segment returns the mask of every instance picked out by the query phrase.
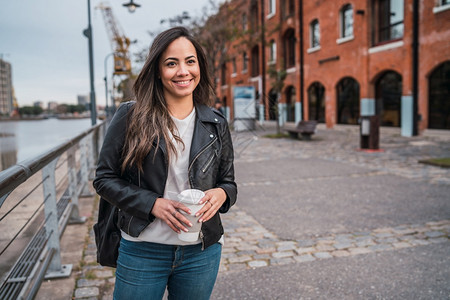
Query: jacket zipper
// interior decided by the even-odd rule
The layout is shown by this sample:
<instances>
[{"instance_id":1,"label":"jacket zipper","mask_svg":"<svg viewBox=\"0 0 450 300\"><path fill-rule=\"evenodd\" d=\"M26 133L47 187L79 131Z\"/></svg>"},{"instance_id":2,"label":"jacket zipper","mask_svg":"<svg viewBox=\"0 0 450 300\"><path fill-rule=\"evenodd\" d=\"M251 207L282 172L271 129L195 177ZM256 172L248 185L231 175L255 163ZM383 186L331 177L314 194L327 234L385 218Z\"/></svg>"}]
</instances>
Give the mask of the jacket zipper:
<instances>
[{"instance_id":1,"label":"jacket zipper","mask_svg":"<svg viewBox=\"0 0 450 300\"><path fill-rule=\"evenodd\" d=\"M205 173L213 161L216 154L217 153L213 153L212 157L211 157L205 166L202 170L203 173Z\"/></svg>"}]
</instances>

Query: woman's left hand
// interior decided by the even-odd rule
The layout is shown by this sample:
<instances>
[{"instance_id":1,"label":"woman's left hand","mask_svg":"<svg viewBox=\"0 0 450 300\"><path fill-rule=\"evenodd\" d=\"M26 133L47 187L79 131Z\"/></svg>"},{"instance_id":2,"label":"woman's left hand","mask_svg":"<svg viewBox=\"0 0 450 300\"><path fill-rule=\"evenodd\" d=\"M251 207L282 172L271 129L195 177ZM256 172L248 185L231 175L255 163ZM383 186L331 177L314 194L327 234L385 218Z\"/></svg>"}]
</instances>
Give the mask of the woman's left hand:
<instances>
[{"instance_id":1,"label":"woman's left hand","mask_svg":"<svg viewBox=\"0 0 450 300\"><path fill-rule=\"evenodd\" d=\"M205 222L212 218L217 212L226 200L227 196L225 192L222 188L216 188L205 191L205 196L200 200L199 204L205 203L202 209L197 212L196 217L202 215L199 220L199 222Z\"/></svg>"}]
</instances>

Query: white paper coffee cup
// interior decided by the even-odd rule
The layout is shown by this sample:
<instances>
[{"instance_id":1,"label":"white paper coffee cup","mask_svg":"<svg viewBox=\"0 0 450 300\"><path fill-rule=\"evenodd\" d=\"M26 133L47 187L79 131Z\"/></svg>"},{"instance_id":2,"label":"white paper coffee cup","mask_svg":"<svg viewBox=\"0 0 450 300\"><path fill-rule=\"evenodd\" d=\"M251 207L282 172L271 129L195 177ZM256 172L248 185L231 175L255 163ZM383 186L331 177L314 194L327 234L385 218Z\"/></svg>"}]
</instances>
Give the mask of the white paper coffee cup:
<instances>
[{"instance_id":1,"label":"white paper coffee cup","mask_svg":"<svg viewBox=\"0 0 450 300\"><path fill-rule=\"evenodd\" d=\"M177 196L178 200L191 210L191 214L187 214L185 211L179 210L191 223L194 226L188 227L188 232L181 231L178 235L178 238L183 241L190 242L194 242L198 240L201 227L202 224L198 222L199 216L196 217L195 214L203 207L205 203L201 204L197 203L206 195L201 190L195 189L188 189L183 191Z\"/></svg>"}]
</instances>

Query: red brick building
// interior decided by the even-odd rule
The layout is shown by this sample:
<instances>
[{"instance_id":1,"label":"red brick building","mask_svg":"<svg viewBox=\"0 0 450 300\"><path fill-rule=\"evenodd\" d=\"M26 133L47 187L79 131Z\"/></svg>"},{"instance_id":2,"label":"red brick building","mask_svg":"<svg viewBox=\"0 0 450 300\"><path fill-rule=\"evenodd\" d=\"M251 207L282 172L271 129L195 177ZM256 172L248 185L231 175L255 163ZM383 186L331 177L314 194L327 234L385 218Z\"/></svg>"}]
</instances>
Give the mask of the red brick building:
<instances>
[{"instance_id":1,"label":"red brick building","mask_svg":"<svg viewBox=\"0 0 450 300\"><path fill-rule=\"evenodd\" d=\"M379 116L381 126L401 127L402 135L409 136L428 128L450 130L450 0L337 0L333 1L317 0L233 0L223 4L233 9L233 26L243 33L227 45L227 61L221 66L217 84L217 94L227 108L228 117L233 118L233 86L255 86L260 120L274 120L278 111L280 123L304 120L318 120L331 128L336 124L357 124L360 116ZM285 74L284 85L279 93L274 85L276 74L273 70L279 71L278 75Z\"/></svg>"}]
</instances>

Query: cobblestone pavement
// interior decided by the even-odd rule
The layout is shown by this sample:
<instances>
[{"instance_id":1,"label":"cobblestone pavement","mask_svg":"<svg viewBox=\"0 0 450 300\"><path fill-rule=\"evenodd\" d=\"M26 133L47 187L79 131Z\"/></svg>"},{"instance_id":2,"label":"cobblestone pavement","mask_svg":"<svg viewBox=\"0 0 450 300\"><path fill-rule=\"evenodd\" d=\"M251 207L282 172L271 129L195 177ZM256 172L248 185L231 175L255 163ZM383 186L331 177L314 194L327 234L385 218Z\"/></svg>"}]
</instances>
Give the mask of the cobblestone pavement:
<instances>
[{"instance_id":1,"label":"cobblestone pavement","mask_svg":"<svg viewBox=\"0 0 450 300\"><path fill-rule=\"evenodd\" d=\"M406 224L393 227L383 227L370 230L333 234L315 235L304 239L294 240L281 239L236 205L226 214L222 216L225 232L225 240L219 272L223 273L278 265L298 263L393 250L430 244L448 242L450 237L450 223L448 219L418 224ZM311 142L307 142L288 139L270 139L260 137L272 130L259 130L255 133L233 133L236 156L236 164L256 162L281 158L319 158L363 167L370 170L365 176L384 174L392 174L414 180L426 181L432 184L443 185L450 185L450 170L422 164L419 160L435 157L450 157L450 142L448 138L423 136L410 138L401 137L395 130L382 133L381 147L383 152L369 152L359 151L358 127L345 127L338 130L326 130L320 129ZM81 270L74 292L74 299L112 299L114 280L114 269L97 266L95 262L95 247L92 229L86 241ZM280 181L275 180L249 181L238 182L239 187L279 185ZM308 178L283 179L282 184L294 184L299 181L308 181ZM90 220L89 228L92 228L93 220Z\"/></svg>"}]
</instances>

